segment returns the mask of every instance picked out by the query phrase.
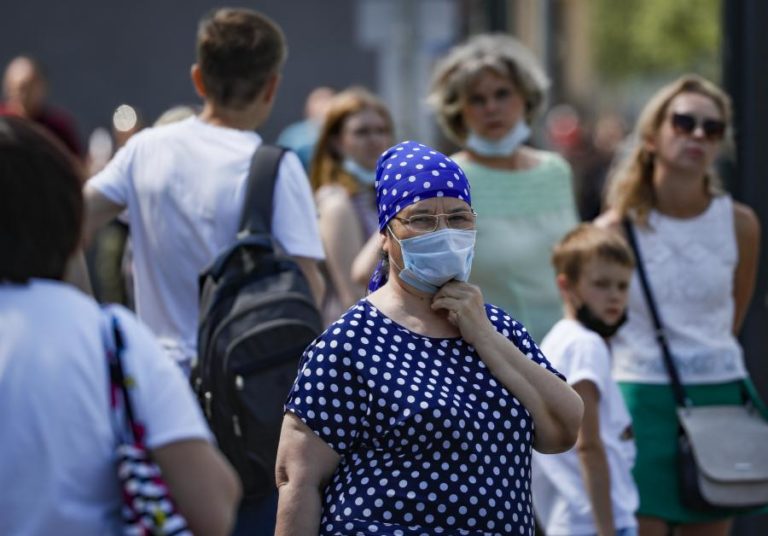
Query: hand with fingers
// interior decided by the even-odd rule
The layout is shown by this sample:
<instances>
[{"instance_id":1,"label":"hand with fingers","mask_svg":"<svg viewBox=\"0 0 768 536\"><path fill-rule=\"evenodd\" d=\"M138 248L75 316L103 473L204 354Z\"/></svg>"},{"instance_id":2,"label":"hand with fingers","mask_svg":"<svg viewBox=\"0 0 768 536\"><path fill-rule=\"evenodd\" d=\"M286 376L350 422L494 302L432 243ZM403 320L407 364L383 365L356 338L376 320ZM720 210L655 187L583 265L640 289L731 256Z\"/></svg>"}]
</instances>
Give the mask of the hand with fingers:
<instances>
[{"instance_id":1,"label":"hand with fingers","mask_svg":"<svg viewBox=\"0 0 768 536\"><path fill-rule=\"evenodd\" d=\"M474 346L476 341L490 333L496 332L486 313L483 296L480 287L464 282L454 280L443 285L433 298L431 306L432 310L446 310L448 321L458 328L463 339L468 343Z\"/></svg>"}]
</instances>

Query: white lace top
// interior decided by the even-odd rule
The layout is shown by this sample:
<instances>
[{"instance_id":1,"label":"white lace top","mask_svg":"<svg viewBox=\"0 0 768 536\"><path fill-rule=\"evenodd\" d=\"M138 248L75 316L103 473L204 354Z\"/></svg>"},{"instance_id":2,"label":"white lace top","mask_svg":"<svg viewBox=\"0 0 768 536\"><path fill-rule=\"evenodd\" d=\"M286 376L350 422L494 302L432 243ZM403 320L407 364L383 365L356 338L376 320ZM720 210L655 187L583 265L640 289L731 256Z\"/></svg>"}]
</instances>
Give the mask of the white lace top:
<instances>
[{"instance_id":1,"label":"white lace top","mask_svg":"<svg viewBox=\"0 0 768 536\"><path fill-rule=\"evenodd\" d=\"M732 331L734 313L733 282L738 256L732 201L729 196L723 195L713 199L706 211L700 215L689 219L678 219L665 216L654 210L650 214L648 227L636 226L636 235L645 267L672 353L684 384L725 382L746 377L742 350ZM665 383L669 381L639 278L635 272L631 286L627 322L613 339L614 375L616 380L645 383Z\"/></svg>"}]
</instances>

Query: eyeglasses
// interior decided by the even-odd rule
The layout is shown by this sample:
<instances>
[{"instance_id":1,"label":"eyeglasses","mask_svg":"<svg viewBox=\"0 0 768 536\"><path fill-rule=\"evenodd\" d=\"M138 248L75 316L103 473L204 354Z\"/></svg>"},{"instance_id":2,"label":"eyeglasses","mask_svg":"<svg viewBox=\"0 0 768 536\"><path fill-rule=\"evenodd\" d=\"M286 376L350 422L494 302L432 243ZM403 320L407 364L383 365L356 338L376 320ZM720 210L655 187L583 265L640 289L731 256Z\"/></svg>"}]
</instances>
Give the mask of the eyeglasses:
<instances>
[{"instance_id":1,"label":"eyeglasses","mask_svg":"<svg viewBox=\"0 0 768 536\"><path fill-rule=\"evenodd\" d=\"M422 214L413 216L409 218L393 217L397 220L403 223L408 230L417 233L423 233L435 231L438 227L440 217L445 218L446 226L452 229L467 230L474 228L476 220L476 213L473 209L472 211L461 211L448 214Z\"/></svg>"},{"instance_id":2,"label":"eyeglasses","mask_svg":"<svg viewBox=\"0 0 768 536\"><path fill-rule=\"evenodd\" d=\"M678 113L673 113L670 118L671 125L676 132L680 134L691 135L700 126L706 139L712 141L719 141L724 137L726 128L725 122L719 120L703 118L698 118L690 114Z\"/></svg>"}]
</instances>

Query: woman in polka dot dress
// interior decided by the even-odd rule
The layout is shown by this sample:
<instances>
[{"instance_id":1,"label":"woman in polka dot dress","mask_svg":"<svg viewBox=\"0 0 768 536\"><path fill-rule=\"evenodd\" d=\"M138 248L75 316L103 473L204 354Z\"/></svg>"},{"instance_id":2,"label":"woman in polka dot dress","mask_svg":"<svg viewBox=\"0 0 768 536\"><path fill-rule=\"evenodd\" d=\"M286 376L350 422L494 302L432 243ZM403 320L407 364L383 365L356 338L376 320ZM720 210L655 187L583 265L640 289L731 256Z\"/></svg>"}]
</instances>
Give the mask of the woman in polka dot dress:
<instances>
[{"instance_id":1,"label":"woman in polka dot dress","mask_svg":"<svg viewBox=\"0 0 768 536\"><path fill-rule=\"evenodd\" d=\"M453 534L534 534L530 488L530 460L532 447L541 452L561 452L574 445L582 413L581 399L549 364L523 327L502 310L484 303L480 289L467 283L474 247L475 223L468 183L462 170L450 159L424 145L406 141L386 151L378 161L376 188L382 247L389 260L379 267L370 282L373 292L353 306L307 349L287 403L277 463L279 498L277 535L337 535L360 534L414 535Z\"/></svg>"}]
</instances>

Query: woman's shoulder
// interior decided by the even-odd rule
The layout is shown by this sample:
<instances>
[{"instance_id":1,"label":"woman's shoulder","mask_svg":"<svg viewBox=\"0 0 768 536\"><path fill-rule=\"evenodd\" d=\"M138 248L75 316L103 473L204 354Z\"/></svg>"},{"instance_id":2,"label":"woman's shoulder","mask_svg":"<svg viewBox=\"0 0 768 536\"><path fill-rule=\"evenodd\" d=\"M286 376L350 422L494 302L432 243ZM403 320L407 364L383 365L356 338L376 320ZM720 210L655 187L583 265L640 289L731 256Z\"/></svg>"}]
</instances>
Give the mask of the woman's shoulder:
<instances>
[{"instance_id":1,"label":"woman's shoulder","mask_svg":"<svg viewBox=\"0 0 768 536\"><path fill-rule=\"evenodd\" d=\"M761 231L759 218L752 208L739 202L733 201L733 208L734 226L737 239L740 245L740 249L746 248L756 250L759 246Z\"/></svg>"},{"instance_id":2,"label":"woman's shoulder","mask_svg":"<svg viewBox=\"0 0 768 536\"><path fill-rule=\"evenodd\" d=\"M760 227L760 222L758 217L754 210L748 205L735 201L733 201L734 222L738 233L740 229L744 232L752 234L755 233L759 233Z\"/></svg>"},{"instance_id":3,"label":"woman's shoulder","mask_svg":"<svg viewBox=\"0 0 768 536\"><path fill-rule=\"evenodd\" d=\"M525 326L502 308L490 303L485 303L486 314L493 325L503 334L508 337L519 337L528 332Z\"/></svg>"},{"instance_id":4,"label":"woman's shoulder","mask_svg":"<svg viewBox=\"0 0 768 536\"><path fill-rule=\"evenodd\" d=\"M361 335L373 333L373 328L384 322L384 317L375 310L364 297L350 307L336 320L329 325L317 340L327 340L343 338L353 340Z\"/></svg>"},{"instance_id":5,"label":"woman's shoulder","mask_svg":"<svg viewBox=\"0 0 768 536\"><path fill-rule=\"evenodd\" d=\"M592 223L596 226L607 230L620 231L623 219L616 209L609 209L598 216Z\"/></svg>"},{"instance_id":6,"label":"woman's shoulder","mask_svg":"<svg viewBox=\"0 0 768 536\"><path fill-rule=\"evenodd\" d=\"M327 183L322 185L316 190L315 195L316 202L319 204L348 203L350 194L349 194L348 190L338 183Z\"/></svg>"},{"instance_id":7,"label":"woman's shoulder","mask_svg":"<svg viewBox=\"0 0 768 536\"><path fill-rule=\"evenodd\" d=\"M165 353L154 335L147 326L140 321L133 312L118 304L103 305L102 311L108 322L114 320L126 347L129 351L132 360L138 362L140 367L147 363L155 363L159 361L166 361Z\"/></svg>"},{"instance_id":8,"label":"woman's shoulder","mask_svg":"<svg viewBox=\"0 0 768 536\"><path fill-rule=\"evenodd\" d=\"M529 158L538 164L532 166L531 170L545 170L549 172L555 171L566 175L570 177L572 173L571 166L563 156L558 153L541 149L530 147L525 147Z\"/></svg>"}]
</instances>

